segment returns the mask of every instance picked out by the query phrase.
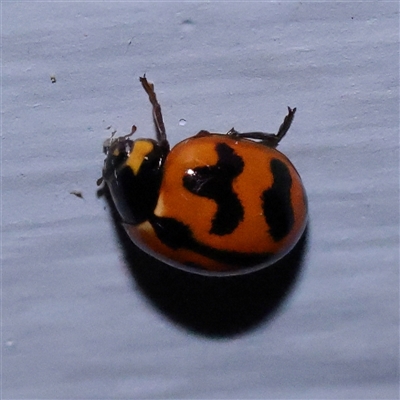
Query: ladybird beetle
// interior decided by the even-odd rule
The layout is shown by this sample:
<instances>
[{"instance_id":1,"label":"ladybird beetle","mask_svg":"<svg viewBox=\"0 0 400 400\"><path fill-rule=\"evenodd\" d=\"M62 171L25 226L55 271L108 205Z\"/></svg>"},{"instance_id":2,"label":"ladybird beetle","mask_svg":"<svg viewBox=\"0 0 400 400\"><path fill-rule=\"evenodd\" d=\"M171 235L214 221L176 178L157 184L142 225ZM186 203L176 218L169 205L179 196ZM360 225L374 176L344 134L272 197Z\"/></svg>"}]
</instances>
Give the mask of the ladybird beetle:
<instances>
[{"instance_id":1,"label":"ladybird beetle","mask_svg":"<svg viewBox=\"0 0 400 400\"><path fill-rule=\"evenodd\" d=\"M105 159L102 178L108 187L125 229L132 241L141 249L165 263L192 272L209 275L233 275L245 273L270 265L280 259L292 249L304 232L307 219L307 198L300 176L288 158L275 148L290 128L296 109L288 107L288 113L276 134L259 132L239 133L233 128L225 134L213 133L202 130L194 136L182 141L170 150L162 115L153 84L147 81L145 74L140 81L150 100L156 131L156 139L140 138L135 140L131 139L136 127L126 136L108 139L104 144Z\"/></svg>"}]
</instances>

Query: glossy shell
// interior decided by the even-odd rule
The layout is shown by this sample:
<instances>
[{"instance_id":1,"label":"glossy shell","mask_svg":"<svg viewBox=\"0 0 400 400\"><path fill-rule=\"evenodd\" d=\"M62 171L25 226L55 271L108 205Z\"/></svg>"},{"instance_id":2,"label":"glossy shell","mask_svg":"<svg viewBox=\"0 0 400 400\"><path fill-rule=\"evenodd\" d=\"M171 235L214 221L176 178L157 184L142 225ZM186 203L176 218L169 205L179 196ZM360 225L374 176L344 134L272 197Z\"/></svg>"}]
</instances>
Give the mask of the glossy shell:
<instances>
[{"instance_id":1,"label":"glossy shell","mask_svg":"<svg viewBox=\"0 0 400 400\"><path fill-rule=\"evenodd\" d=\"M305 229L307 217L307 200L300 176L288 158L276 149L245 139L220 134L197 135L179 143L168 154L163 169L164 173L158 199L153 218L138 225L124 225L129 236L137 246L164 262L179 268L205 274L241 274L267 266L281 258L293 248Z\"/></svg>"}]
</instances>

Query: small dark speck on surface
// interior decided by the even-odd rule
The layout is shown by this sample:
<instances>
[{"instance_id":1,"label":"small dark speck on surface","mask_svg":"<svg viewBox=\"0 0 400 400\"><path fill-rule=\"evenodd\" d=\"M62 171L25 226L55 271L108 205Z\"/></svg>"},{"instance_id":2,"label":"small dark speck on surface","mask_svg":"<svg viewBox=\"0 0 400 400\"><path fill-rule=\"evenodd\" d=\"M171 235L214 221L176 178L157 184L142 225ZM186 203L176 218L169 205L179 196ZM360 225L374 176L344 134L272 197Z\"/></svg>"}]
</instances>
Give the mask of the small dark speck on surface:
<instances>
[{"instance_id":1,"label":"small dark speck on surface","mask_svg":"<svg viewBox=\"0 0 400 400\"><path fill-rule=\"evenodd\" d=\"M82 199L84 198L82 192L80 191L74 190L69 193L77 197Z\"/></svg>"}]
</instances>

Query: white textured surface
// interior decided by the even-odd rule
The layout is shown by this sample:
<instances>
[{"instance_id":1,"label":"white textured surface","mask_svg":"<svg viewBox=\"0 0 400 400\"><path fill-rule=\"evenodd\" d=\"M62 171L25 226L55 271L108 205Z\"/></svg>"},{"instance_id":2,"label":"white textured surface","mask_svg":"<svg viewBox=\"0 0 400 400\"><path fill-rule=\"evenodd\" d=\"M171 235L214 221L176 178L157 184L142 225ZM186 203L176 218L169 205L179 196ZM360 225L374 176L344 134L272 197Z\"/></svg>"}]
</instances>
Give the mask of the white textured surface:
<instances>
[{"instance_id":1,"label":"white textured surface","mask_svg":"<svg viewBox=\"0 0 400 400\"><path fill-rule=\"evenodd\" d=\"M172 398L393 399L399 396L399 29L399 7L397 3L330 3L210 3L2 2L2 257L2 395L4 399L106 399ZM301 274L275 314L267 315L241 334L218 338L189 328L177 305L174 312L162 312L162 305L170 303L162 288L164 274L155 289L138 282L129 272L104 198L97 198L95 180L100 176L103 159L100 147L112 128L127 134L132 124L138 125L138 135L152 136L151 109L137 79L145 72L155 84L172 144L203 129L225 131L233 126L238 130L276 130L285 114L287 105L298 107L295 123L279 149L289 156L301 174L309 196L310 218L308 245ZM74 190L82 191L84 200L69 193ZM184 293L186 278L179 275ZM49 76L56 75L57 82L52 84ZM179 125L181 117L188 123Z\"/></svg>"}]
</instances>

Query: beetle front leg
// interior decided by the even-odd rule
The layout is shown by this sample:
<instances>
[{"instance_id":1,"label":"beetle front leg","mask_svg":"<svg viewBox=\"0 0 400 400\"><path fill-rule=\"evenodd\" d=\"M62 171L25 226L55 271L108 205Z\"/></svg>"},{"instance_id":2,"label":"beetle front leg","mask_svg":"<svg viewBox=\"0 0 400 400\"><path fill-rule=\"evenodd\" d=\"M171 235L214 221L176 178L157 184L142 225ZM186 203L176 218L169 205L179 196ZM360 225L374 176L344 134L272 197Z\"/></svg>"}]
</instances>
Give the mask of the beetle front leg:
<instances>
[{"instance_id":1,"label":"beetle front leg","mask_svg":"<svg viewBox=\"0 0 400 400\"><path fill-rule=\"evenodd\" d=\"M157 100L155 91L154 90L154 83L148 82L145 75L142 77L140 77L140 81L144 89L148 95L151 103L153 107L153 117L155 125L157 132L157 138L160 142L164 142L168 143L167 140L166 132L161 110L161 107Z\"/></svg>"},{"instance_id":2,"label":"beetle front leg","mask_svg":"<svg viewBox=\"0 0 400 400\"><path fill-rule=\"evenodd\" d=\"M277 133L276 134L261 132L255 132L239 133L233 128L227 133L228 135L250 139L259 140L261 144L271 147L275 148L279 143L288 131L293 121L296 110L296 108L290 109L292 108L288 107L288 113L284 119L283 123L281 124Z\"/></svg>"}]
</instances>

